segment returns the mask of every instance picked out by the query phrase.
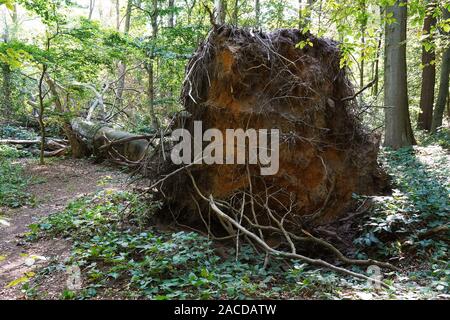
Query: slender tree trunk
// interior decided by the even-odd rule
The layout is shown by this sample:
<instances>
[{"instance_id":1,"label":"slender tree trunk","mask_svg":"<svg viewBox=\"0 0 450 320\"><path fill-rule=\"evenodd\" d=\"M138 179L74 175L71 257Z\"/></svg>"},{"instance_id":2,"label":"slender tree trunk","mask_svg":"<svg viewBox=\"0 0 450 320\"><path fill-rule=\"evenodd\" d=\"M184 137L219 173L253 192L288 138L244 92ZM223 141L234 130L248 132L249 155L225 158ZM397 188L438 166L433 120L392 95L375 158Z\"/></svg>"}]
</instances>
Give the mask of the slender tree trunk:
<instances>
[{"instance_id":1,"label":"slender tree trunk","mask_svg":"<svg viewBox=\"0 0 450 320\"><path fill-rule=\"evenodd\" d=\"M148 103L149 107L149 111L154 129L159 130L159 123L156 115L154 102L155 98L155 91L154 72L154 68L153 64L155 59L153 51L151 53L150 60L147 64L146 68L147 68L148 83L147 94ZM158 32L158 0L152 0L152 13L151 17L152 33L152 38L156 39Z\"/></svg>"},{"instance_id":2,"label":"slender tree trunk","mask_svg":"<svg viewBox=\"0 0 450 320\"><path fill-rule=\"evenodd\" d=\"M407 17L407 13L406 0L397 0L394 5L387 7L386 14L391 14L396 21L386 25L385 36L385 68L384 91L385 119L385 138L384 145L396 149L405 146L415 144L414 138L411 126L409 114L407 84L406 45Z\"/></svg>"},{"instance_id":3,"label":"slender tree trunk","mask_svg":"<svg viewBox=\"0 0 450 320\"><path fill-rule=\"evenodd\" d=\"M261 16L260 18L261 7L260 0L255 0L255 14L256 26L259 27L260 27L261 23Z\"/></svg>"},{"instance_id":4,"label":"slender tree trunk","mask_svg":"<svg viewBox=\"0 0 450 320\"><path fill-rule=\"evenodd\" d=\"M133 0L128 0L127 4L125 20L124 31L125 34L128 34L130 29L131 19L131 15Z\"/></svg>"},{"instance_id":5,"label":"slender tree trunk","mask_svg":"<svg viewBox=\"0 0 450 320\"><path fill-rule=\"evenodd\" d=\"M307 0L307 7L305 20L307 25L311 25L312 19L312 7L316 0Z\"/></svg>"},{"instance_id":6,"label":"slender tree trunk","mask_svg":"<svg viewBox=\"0 0 450 320\"><path fill-rule=\"evenodd\" d=\"M171 10L169 14L169 19L168 24L169 28L173 28L174 26L174 11L173 13L174 5L174 0L169 0L169 4L168 5L170 10Z\"/></svg>"},{"instance_id":7,"label":"slender tree trunk","mask_svg":"<svg viewBox=\"0 0 450 320\"><path fill-rule=\"evenodd\" d=\"M447 115L450 120L450 88L449 86L449 91L447 95ZM449 125L450 127L450 122Z\"/></svg>"},{"instance_id":8,"label":"slender tree trunk","mask_svg":"<svg viewBox=\"0 0 450 320\"><path fill-rule=\"evenodd\" d=\"M40 165L44 165L45 163L45 154L44 150L45 148L45 130L44 115L45 107L44 100L45 98L43 90L44 77L45 77L47 70L47 65L44 64L42 67L42 72L39 81L38 96L39 94L39 111L38 120L40 127L41 140L40 155Z\"/></svg>"},{"instance_id":9,"label":"slender tree trunk","mask_svg":"<svg viewBox=\"0 0 450 320\"><path fill-rule=\"evenodd\" d=\"M115 0L115 5L116 21L116 30L119 31L120 29L120 0Z\"/></svg>"},{"instance_id":10,"label":"slender tree trunk","mask_svg":"<svg viewBox=\"0 0 450 320\"><path fill-rule=\"evenodd\" d=\"M375 81L373 86L372 89L372 95L377 95L379 90L379 66L381 51L382 42L383 34L382 28L381 28L378 38L377 50L376 51L375 60L373 63L372 81ZM379 8L380 24L381 24L383 20L383 15L384 11L382 6L379 6Z\"/></svg>"},{"instance_id":11,"label":"slender tree trunk","mask_svg":"<svg viewBox=\"0 0 450 320\"><path fill-rule=\"evenodd\" d=\"M436 69L434 61L436 59L434 48L427 49L425 46L422 46L422 67L423 65L422 74L421 92L420 103L420 112L418 118L418 128L420 129L429 131L431 129L433 108L434 101ZM430 33L431 29L436 23L436 19L433 15L433 11L436 5L433 1L427 3L426 14L424 19L423 34L426 35L431 35L424 41L432 42L431 34Z\"/></svg>"},{"instance_id":12,"label":"slender tree trunk","mask_svg":"<svg viewBox=\"0 0 450 320\"><path fill-rule=\"evenodd\" d=\"M302 15L303 7L303 0L298 0L298 26L299 30L302 30L304 26L303 25L303 13Z\"/></svg>"},{"instance_id":13,"label":"slender tree trunk","mask_svg":"<svg viewBox=\"0 0 450 320\"><path fill-rule=\"evenodd\" d=\"M360 23L361 41L361 51L360 56L361 54L360 75L360 86L361 90L364 86L365 66L365 43L366 43L365 39L365 35L367 24L367 19L365 16L361 19ZM366 10L367 10L366 4L366 0L360 0L360 7L361 13L367 14Z\"/></svg>"},{"instance_id":14,"label":"slender tree trunk","mask_svg":"<svg viewBox=\"0 0 450 320\"><path fill-rule=\"evenodd\" d=\"M126 62L124 61L120 61L118 65L118 73L119 77L117 90L116 95L116 102L119 108L121 108L123 103L123 92L125 87L126 69ZM126 35L129 33L131 21L131 17L132 1L134 0L128 0L125 18L124 33Z\"/></svg>"},{"instance_id":15,"label":"slender tree trunk","mask_svg":"<svg viewBox=\"0 0 450 320\"><path fill-rule=\"evenodd\" d=\"M89 11L88 20L91 20L92 18L93 13L95 6L95 0L90 0L89 7Z\"/></svg>"},{"instance_id":16,"label":"slender tree trunk","mask_svg":"<svg viewBox=\"0 0 450 320\"><path fill-rule=\"evenodd\" d=\"M147 89L147 96L149 108L149 111L151 118L153 129L157 130L159 126L156 115L155 111L154 100L154 73L153 60L151 60L147 65L148 86Z\"/></svg>"},{"instance_id":17,"label":"slender tree trunk","mask_svg":"<svg viewBox=\"0 0 450 320\"><path fill-rule=\"evenodd\" d=\"M215 0L215 15L216 13L215 19L215 23L219 25L221 25L225 24L226 8L226 4L225 0Z\"/></svg>"},{"instance_id":18,"label":"slender tree trunk","mask_svg":"<svg viewBox=\"0 0 450 320\"><path fill-rule=\"evenodd\" d=\"M379 65L381 49L382 41L382 35L380 35L380 37L378 40L376 55L373 70L372 81L374 81L374 85L372 88L372 95L377 95L379 90Z\"/></svg>"},{"instance_id":19,"label":"slender tree trunk","mask_svg":"<svg viewBox=\"0 0 450 320\"><path fill-rule=\"evenodd\" d=\"M235 0L234 2L233 15L233 24L236 26L238 26L239 6L239 0Z\"/></svg>"},{"instance_id":20,"label":"slender tree trunk","mask_svg":"<svg viewBox=\"0 0 450 320\"><path fill-rule=\"evenodd\" d=\"M9 121L12 113L12 88L11 84L12 80L12 76L11 78L12 73L11 69L9 65L5 63L1 63L2 76L2 80L1 101L3 112L5 119L5 120Z\"/></svg>"},{"instance_id":21,"label":"slender tree trunk","mask_svg":"<svg viewBox=\"0 0 450 320\"><path fill-rule=\"evenodd\" d=\"M434 109L432 125L431 130L433 133L436 132L439 127L442 126L444 110L445 110L445 106L449 89L449 83L450 61L450 45L445 50L442 57L441 70L439 84L439 89L435 107ZM444 19L450 19L450 11L444 9L443 16ZM450 35L450 33L448 32L445 34Z\"/></svg>"}]
</instances>

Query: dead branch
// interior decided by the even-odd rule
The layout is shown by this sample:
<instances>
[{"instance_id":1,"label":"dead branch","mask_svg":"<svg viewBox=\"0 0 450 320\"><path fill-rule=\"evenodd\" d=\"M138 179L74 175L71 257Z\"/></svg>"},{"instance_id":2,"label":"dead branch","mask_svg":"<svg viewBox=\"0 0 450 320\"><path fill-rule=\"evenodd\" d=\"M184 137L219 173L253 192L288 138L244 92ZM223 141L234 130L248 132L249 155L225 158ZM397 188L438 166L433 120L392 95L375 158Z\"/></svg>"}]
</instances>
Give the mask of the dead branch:
<instances>
[{"instance_id":1,"label":"dead branch","mask_svg":"<svg viewBox=\"0 0 450 320\"><path fill-rule=\"evenodd\" d=\"M345 97L341 99L341 102L343 102L355 99L356 97L362 93L367 89L371 87L376 83L377 79L375 78L369 83L357 92L354 94L350 96Z\"/></svg>"},{"instance_id":2,"label":"dead branch","mask_svg":"<svg viewBox=\"0 0 450 320\"><path fill-rule=\"evenodd\" d=\"M235 227L240 230L245 234L252 239L257 243L264 249L269 253L275 256L284 257L291 259L301 260L309 264L318 266L322 267L338 272L342 274L353 276L353 277L376 283L386 288L390 288L388 285L377 279L371 278L359 273L354 272L331 264L323 260L319 259L314 259L298 254L294 252L285 252L278 250L272 248L268 245L261 239L255 234L251 232L227 215L221 210L217 206L211 194L208 200L212 210L219 216L230 223Z\"/></svg>"}]
</instances>

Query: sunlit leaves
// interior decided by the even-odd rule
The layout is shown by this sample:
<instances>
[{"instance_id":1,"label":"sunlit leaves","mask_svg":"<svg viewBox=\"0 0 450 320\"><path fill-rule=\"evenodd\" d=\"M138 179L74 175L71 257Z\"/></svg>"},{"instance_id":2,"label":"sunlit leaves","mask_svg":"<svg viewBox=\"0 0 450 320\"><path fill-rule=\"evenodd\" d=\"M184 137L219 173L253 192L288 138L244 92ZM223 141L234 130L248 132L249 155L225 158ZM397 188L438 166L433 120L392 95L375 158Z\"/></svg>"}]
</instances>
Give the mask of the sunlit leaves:
<instances>
[{"instance_id":1,"label":"sunlit leaves","mask_svg":"<svg viewBox=\"0 0 450 320\"><path fill-rule=\"evenodd\" d=\"M12 0L0 0L0 5L5 5L9 10L13 10L14 8L14 1Z\"/></svg>"},{"instance_id":2,"label":"sunlit leaves","mask_svg":"<svg viewBox=\"0 0 450 320\"><path fill-rule=\"evenodd\" d=\"M30 56L26 51L21 49L17 50L13 48L9 47L3 52L0 51L0 61L4 63L9 65L12 68L19 68L25 60L29 59L31 57ZM0 50L2 49L0 46Z\"/></svg>"}]
</instances>

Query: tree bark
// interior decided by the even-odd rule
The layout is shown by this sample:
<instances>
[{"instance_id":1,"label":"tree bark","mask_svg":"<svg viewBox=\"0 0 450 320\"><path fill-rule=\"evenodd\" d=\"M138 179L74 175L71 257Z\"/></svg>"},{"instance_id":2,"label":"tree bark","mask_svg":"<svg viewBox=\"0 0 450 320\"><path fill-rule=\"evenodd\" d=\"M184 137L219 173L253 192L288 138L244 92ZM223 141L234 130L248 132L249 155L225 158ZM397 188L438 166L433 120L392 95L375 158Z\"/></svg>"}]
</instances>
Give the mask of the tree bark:
<instances>
[{"instance_id":1,"label":"tree bark","mask_svg":"<svg viewBox=\"0 0 450 320\"><path fill-rule=\"evenodd\" d=\"M91 20L92 18L93 13L95 6L95 0L90 0L89 5L89 9L88 20Z\"/></svg>"},{"instance_id":2,"label":"tree bark","mask_svg":"<svg viewBox=\"0 0 450 320\"><path fill-rule=\"evenodd\" d=\"M235 0L234 2L233 15L233 24L236 26L238 26L239 4L239 0Z\"/></svg>"},{"instance_id":3,"label":"tree bark","mask_svg":"<svg viewBox=\"0 0 450 320\"><path fill-rule=\"evenodd\" d=\"M45 134L45 129L44 116L45 106L44 102L45 96L43 90L43 84L45 75L47 71L47 65L44 64L42 67L42 71L41 76L39 80L39 86L38 90L39 94L39 111L38 120L40 128L41 139L40 156L40 165L44 165L45 163L44 157L45 140L46 139Z\"/></svg>"},{"instance_id":4,"label":"tree bark","mask_svg":"<svg viewBox=\"0 0 450 320\"><path fill-rule=\"evenodd\" d=\"M115 4L116 20L116 30L119 31L120 29L120 0L115 0Z\"/></svg>"},{"instance_id":5,"label":"tree bark","mask_svg":"<svg viewBox=\"0 0 450 320\"><path fill-rule=\"evenodd\" d=\"M174 11L173 13L174 7L174 0L169 0L169 4L168 5L170 10L171 10L169 14L169 19L168 24L169 28L173 28L174 26Z\"/></svg>"},{"instance_id":6,"label":"tree bark","mask_svg":"<svg viewBox=\"0 0 450 320\"><path fill-rule=\"evenodd\" d=\"M12 76L11 78L12 73L11 69L9 65L5 63L1 63L2 77L1 104L2 104L3 114L6 120L9 121L12 113L12 85L11 87Z\"/></svg>"},{"instance_id":7,"label":"tree bark","mask_svg":"<svg viewBox=\"0 0 450 320\"><path fill-rule=\"evenodd\" d=\"M221 25L225 24L226 10L226 4L225 0L215 0L215 22L217 25Z\"/></svg>"},{"instance_id":8,"label":"tree bark","mask_svg":"<svg viewBox=\"0 0 450 320\"><path fill-rule=\"evenodd\" d=\"M439 89L435 107L434 110L432 125L431 130L433 133L436 132L439 127L442 126L443 119L443 115L449 89L449 83L450 61L450 46L445 49L442 57L441 70L439 84ZM444 9L443 19L450 19L450 11ZM450 32L445 34L450 35Z\"/></svg>"},{"instance_id":9,"label":"tree bark","mask_svg":"<svg viewBox=\"0 0 450 320\"><path fill-rule=\"evenodd\" d=\"M406 43L407 19L407 13L406 0L397 0L394 4L386 9L386 14L391 14L396 21L386 25L385 34L385 64L384 87L385 121L386 127L384 145L396 149L414 144L415 142L411 126L409 114L407 84Z\"/></svg>"},{"instance_id":10,"label":"tree bark","mask_svg":"<svg viewBox=\"0 0 450 320\"><path fill-rule=\"evenodd\" d=\"M418 118L418 128L427 131L431 130L433 107L434 102L435 84L436 69L434 60L436 59L434 47L427 50L426 46L422 46L422 67L423 65L422 74L421 92L420 103L420 112ZM436 4L432 1L427 3L425 19L424 17L423 35L430 35L425 41L432 42L433 40L430 33L432 28L436 23L436 18L432 15Z\"/></svg>"},{"instance_id":11,"label":"tree bark","mask_svg":"<svg viewBox=\"0 0 450 320\"><path fill-rule=\"evenodd\" d=\"M158 131L159 128L159 123L156 116L154 105L155 96L154 67L153 65L154 61L154 54L153 49L151 53L150 60L146 66L148 79L147 96L149 108L149 113L151 117L153 128ZM152 0L152 14L151 18L152 32L152 38L155 40L158 34L158 0Z\"/></svg>"},{"instance_id":12,"label":"tree bark","mask_svg":"<svg viewBox=\"0 0 450 320\"><path fill-rule=\"evenodd\" d=\"M367 24L367 18L365 17L364 16L360 22L361 42L361 54L360 52L361 57L360 72L360 89L364 87L365 65L365 51L364 53L366 41L365 36L365 35ZM367 14L366 13L367 9L366 2L365 0L360 0L360 7L361 13Z\"/></svg>"},{"instance_id":13,"label":"tree bark","mask_svg":"<svg viewBox=\"0 0 450 320\"><path fill-rule=\"evenodd\" d=\"M259 27L260 27L261 23L260 18L261 7L260 0L255 0L255 16L256 26ZM302 0L298 0L300 1Z\"/></svg>"},{"instance_id":14,"label":"tree bark","mask_svg":"<svg viewBox=\"0 0 450 320\"><path fill-rule=\"evenodd\" d=\"M126 65L125 61L120 61L118 65L118 70L119 78L116 96L116 102L119 108L121 108L123 101L123 93L125 85L126 69ZM128 0L127 5L125 20L124 33L126 35L128 34L130 29L131 19L132 0Z\"/></svg>"},{"instance_id":15,"label":"tree bark","mask_svg":"<svg viewBox=\"0 0 450 320\"><path fill-rule=\"evenodd\" d=\"M382 44L383 32L384 31L380 30L376 52L375 60L373 63L373 71L372 78L374 82L374 84L372 88L372 95L378 95L379 83L379 66L381 51ZM383 21L383 15L384 11L382 6L379 6L380 23L381 22Z\"/></svg>"},{"instance_id":16,"label":"tree bark","mask_svg":"<svg viewBox=\"0 0 450 320\"><path fill-rule=\"evenodd\" d=\"M74 118L71 122L72 129L78 137L80 144L82 144L95 155L100 158L110 158L115 160L140 162L149 150L149 136L141 136L118 130L93 122L85 120L81 118Z\"/></svg>"}]
</instances>

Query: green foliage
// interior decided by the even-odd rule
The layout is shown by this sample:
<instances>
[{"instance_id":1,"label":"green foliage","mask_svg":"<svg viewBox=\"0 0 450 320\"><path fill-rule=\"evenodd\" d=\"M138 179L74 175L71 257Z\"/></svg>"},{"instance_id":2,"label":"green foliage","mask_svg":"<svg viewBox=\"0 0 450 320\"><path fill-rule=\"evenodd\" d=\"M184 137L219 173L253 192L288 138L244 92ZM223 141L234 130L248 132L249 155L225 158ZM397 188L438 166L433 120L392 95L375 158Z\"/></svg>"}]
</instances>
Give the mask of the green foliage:
<instances>
[{"instance_id":1,"label":"green foliage","mask_svg":"<svg viewBox=\"0 0 450 320\"><path fill-rule=\"evenodd\" d=\"M333 274L324 274L323 278L316 270L312 276L304 265L291 274L281 270L283 262L273 258L269 269L264 269L261 264L265 257L254 252L252 248L245 246L240 249L239 259L235 260L234 250L230 248L228 258L219 257L216 252L216 246L208 239L196 233L183 231L175 233L162 232L152 228L137 228L135 220L142 221L137 215L150 215L158 205L151 202L143 207L141 198L129 192L108 191L81 198L70 203L64 211L49 216L38 223L30 226L29 240L36 240L41 237L52 236L60 236L70 238L74 243L71 256L66 266L78 265L82 271L84 285L83 290L76 292L65 290L62 294L63 299L91 298L112 285L120 286L131 298L143 297L155 299L177 299L246 298L250 297L271 298L279 298L286 291L291 291L298 295L312 295L315 289L328 288L332 294L331 285L337 277ZM35 294L36 286L27 284L25 290L31 295ZM48 269L40 273L49 273Z\"/></svg>"},{"instance_id":2,"label":"green foliage","mask_svg":"<svg viewBox=\"0 0 450 320\"><path fill-rule=\"evenodd\" d=\"M417 138L420 142L420 144L425 146L438 145L445 149L450 150L450 129L448 128L443 127L438 129L436 133L432 134L430 134L426 132L417 132Z\"/></svg>"},{"instance_id":3,"label":"green foliage","mask_svg":"<svg viewBox=\"0 0 450 320\"><path fill-rule=\"evenodd\" d=\"M14 9L13 8L14 2L13 0L0 0L0 5L4 5L10 10Z\"/></svg>"},{"instance_id":4,"label":"green foliage","mask_svg":"<svg viewBox=\"0 0 450 320\"><path fill-rule=\"evenodd\" d=\"M138 202L140 199L131 193L125 192L115 192L111 190L107 190L97 194L92 197L83 197L70 203L65 210L57 214L50 215L39 223L30 225L31 232L29 238L36 238L40 235L39 231L44 231L48 235L57 235L65 237L83 238L95 234L100 234L106 232L112 228L109 223L114 223L126 215L132 215L132 223L138 214L137 210L141 210L147 213L152 207L144 208Z\"/></svg>"},{"instance_id":5,"label":"green foliage","mask_svg":"<svg viewBox=\"0 0 450 320\"><path fill-rule=\"evenodd\" d=\"M25 191L30 180L23 176L23 170L20 164L13 161L16 159L24 156L28 156L28 153L9 146L0 144L0 206L6 206L14 208L19 207L31 201L31 195Z\"/></svg>"},{"instance_id":6,"label":"green foliage","mask_svg":"<svg viewBox=\"0 0 450 320\"><path fill-rule=\"evenodd\" d=\"M45 24L50 25L52 24L64 22L64 18L59 12L59 10L67 5L69 5L73 2L70 0L17 0L21 4L27 9L31 11L36 13L42 20Z\"/></svg>"},{"instance_id":7,"label":"green foliage","mask_svg":"<svg viewBox=\"0 0 450 320\"><path fill-rule=\"evenodd\" d=\"M0 126L0 139L10 139L27 140L36 139L37 135L33 132L25 128L9 125L4 125Z\"/></svg>"},{"instance_id":8,"label":"green foliage","mask_svg":"<svg viewBox=\"0 0 450 320\"><path fill-rule=\"evenodd\" d=\"M437 287L449 282L448 243L449 230L444 228L449 227L450 203L449 191L450 187L450 158L445 150L437 146L428 146L430 147L406 148L397 151L383 150L380 159L387 172L393 177L394 188L391 196L374 197L374 209L368 221L364 224L365 232L354 242L362 248L374 248L385 257L396 258L400 260L407 258L420 257L425 261L431 261L432 268L425 273L433 279ZM436 234L432 231L439 230Z\"/></svg>"}]
</instances>

